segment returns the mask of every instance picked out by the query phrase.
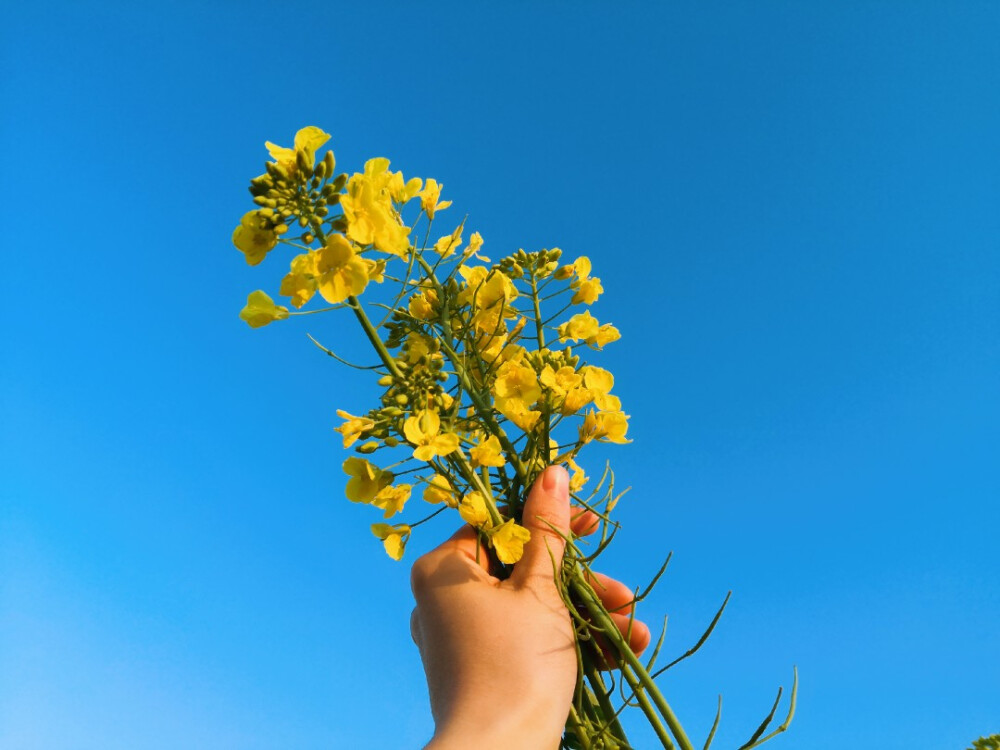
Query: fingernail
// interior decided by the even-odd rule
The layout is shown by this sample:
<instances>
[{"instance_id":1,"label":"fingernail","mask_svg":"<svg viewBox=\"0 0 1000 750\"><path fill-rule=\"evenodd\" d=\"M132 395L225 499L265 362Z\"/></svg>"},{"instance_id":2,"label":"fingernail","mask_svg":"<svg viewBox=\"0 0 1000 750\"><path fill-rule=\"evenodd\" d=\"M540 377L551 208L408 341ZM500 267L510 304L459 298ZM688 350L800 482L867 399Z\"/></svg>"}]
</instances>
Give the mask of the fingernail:
<instances>
[{"instance_id":1,"label":"fingernail","mask_svg":"<svg viewBox=\"0 0 1000 750\"><path fill-rule=\"evenodd\" d=\"M568 489L568 472L563 466L550 466L543 471L542 484L542 488L547 492L554 495L565 495Z\"/></svg>"}]
</instances>

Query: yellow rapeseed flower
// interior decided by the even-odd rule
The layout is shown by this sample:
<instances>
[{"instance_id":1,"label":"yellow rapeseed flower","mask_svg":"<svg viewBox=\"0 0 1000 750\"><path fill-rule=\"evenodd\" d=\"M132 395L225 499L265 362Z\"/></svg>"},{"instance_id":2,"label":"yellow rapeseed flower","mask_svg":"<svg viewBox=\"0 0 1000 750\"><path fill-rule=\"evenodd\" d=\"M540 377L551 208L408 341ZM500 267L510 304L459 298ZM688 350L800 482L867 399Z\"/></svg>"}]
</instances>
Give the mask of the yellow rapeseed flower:
<instances>
[{"instance_id":1,"label":"yellow rapeseed flower","mask_svg":"<svg viewBox=\"0 0 1000 750\"><path fill-rule=\"evenodd\" d=\"M311 299L317 289L317 277L318 273L316 265L317 252L308 252L297 256L291 261L290 271L283 279L279 290L281 294L290 298L290 302L295 308L300 308Z\"/></svg>"},{"instance_id":2,"label":"yellow rapeseed flower","mask_svg":"<svg viewBox=\"0 0 1000 750\"><path fill-rule=\"evenodd\" d=\"M606 345L620 339L621 337L620 333L612 324L604 324L600 326L595 338L586 340L588 344L597 348L601 349Z\"/></svg>"},{"instance_id":3,"label":"yellow rapeseed flower","mask_svg":"<svg viewBox=\"0 0 1000 750\"><path fill-rule=\"evenodd\" d=\"M408 541L411 531L411 527L406 524L391 525L384 523L376 523L371 525L372 532L375 536L383 541L384 547L388 555L395 560L400 560L404 554L406 542Z\"/></svg>"},{"instance_id":4,"label":"yellow rapeseed flower","mask_svg":"<svg viewBox=\"0 0 1000 750\"><path fill-rule=\"evenodd\" d=\"M424 188L419 193L423 210L427 213L429 219L433 220L437 210L444 210L453 203L450 201L439 201L440 195L443 185L439 184L434 178L428 178Z\"/></svg>"},{"instance_id":5,"label":"yellow rapeseed flower","mask_svg":"<svg viewBox=\"0 0 1000 750\"><path fill-rule=\"evenodd\" d=\"M600 279L596 278L588 278L572 286L576 291L571 300L572 305L581 303L590 305L596 302L603 290Z\"/></svg>"},{"instance_id":6,"label":"yellow rapeseed flower","mask_svg":"<svg viewBox=\"0 0 1000 750\"><path fill-rule=\"evenodd\" d=\"M388 186L392 199L397 202L405 204L419 193L422 187L422 180L416 177L404 182L402 172L391 173L391 176Z\"/></svg>"},{"instance_id":7,"label":"yellow rapeseed flower","mask_svg":"<svg viewBox=\"0 0 1000 750\"><path fill-rule=\"evenodd\" d=\"M522 401L526 407L533 404L540 398L542 391L536 373L530 366L524 365L516 361L506 361L498 368L495 381L493 385L493 392L496 397L504 399L516 399Z\"/></svg>"},{"instance_id":8,"label":"yellow rapeseed flower","mask_svg":"<svg viewBox=\"0 0 1000 750\"><path fill-rule=\"evenodd\" d=\"M513 564L519 561L523 554L524 544L529 540L531 535L529 530L510 519L490 532L490 539L500 561L506 564Z\"/></svg>"},{"instance_id":9,"label":"yellow rapeseed flower","mask_svg":"<svg viewBox=\"0 0 1000 750\"><path fill-rule=\"evenodd\" d=\"M458 500L454 491L446 477L440 474L435 474L433 478L429 481L423 492L423 499L428 502L434 504L443 503L451 507L458 507Z\"/></svg>"},{"instance_id":10,"label":"yellow rapeseed flower","mask_svg":"<svg viewBox=\"0 0 1000 750\"><path fill-rule=\"evenodd\" d=\"M422 461L429 461L436 456L443 456L448 455L459 448L459 437L452 433L440 433L440 419L437 413L429 409L425 409L406 419L404 423L404 433L408 441L415 446L413 457Z\"/></svg>"},{"instance_id":11,"label":"yellow rapeseed flower","mask_svg":"<svg viewBox=\"0 0 1000 750\"><path fill-rule=\"evenodd\" d=\"M561 341L570 341L585 340L596 338L599 330L599 323L597 319L593 317L589 311L584 312L573 316L566 322L560 325L558 330Z\"/></svg>"},{"instance_id":12,"label":"yellow rapeseed flower","mask_svg":"<svg viewBox=\"0 0 1000 750\"><path fill-rule=\"evenodd\" d=\"M305 157L311 169L315 162L315 152L329 140L330 136L318 127L312 126L307 126L296 133L294 141L294 148L290 149L268 142L264 143L274 161L286 174L291 175L297 170L296 153L301 152Z\"/></svg>"},{"instance_id":13,"label":"yellow rapeseed flower","mask_svg":"<svg viewBox=\"0 0 1000 750\"><path fill-rule=\"evenodd\" d=\"M384 511L384 518L389 518L397 513L402 511L405 504L411 494L412 486L408 484L403 484L399 485L389 485L379 490L372 502L372 505Z\"/></svg>"},{"instance_id":14,"label":"yellow rapeseed flower","mask_svg":"<svg viewBox=\"0 0 1000 750\"><path fill-rule=\"evenodd\" d=\"M461 517L468 523L477 528L488 529L492 525L491 518L486 502L482 494L477 491L472 491L465 494L460 501L458 508Z\"/></svg>"},{"instance_id":15,"label":"yellow rapeseed flower","mask_svg":"<svg viewBox=\"0 0 1000 750\"><path fill-rule=\"evenodd\" d=\"M436 290L429 288L412 295L408 303L408 309L411 315L420 320L430 320L435 316L438 304L438 296Z\"/></svg>"},{"instance_id":16,"label":"yellow rapeseed flower","mask_svg":"<svg viewBox=\"0 0 1000 750\"><path fill-rule=\"evenodd\" d=\"M602 368L591 366L587 366L581 369L584 374L584 384L592 391L594 404L601 410L606 412L621 411L621 399L609 393L615 381L612 373Z\"/></svg>"},{"instance_id":17,"label":"yellow rapeseed flower","mask_svg":"<svg viewBox=\"0 0 1000 750\"><path fill-rule=\"evenodd\" d=\"M480 440L478 444L469 451L473 467L480 466L499 467L503 466L506 462L501 450L501 446L499 440L496 435L492 435L485 440Z\"/></svg>"},{"instance_id":18,"label":"yellow rapeseed flower","mask_svg":"<svg viewBox=\"0 0 1000 750\"><path fill-rule=\"evenodd\" d=\"M628 426L627 421L628 417L622 412L602 412L596 413L592 411L587 413L582 424L579 429L579 438L581 443L587 443L593 440L622 444L632 442L624 437Z\"/></svg>"},{"instance_id":19,"label":"yellow rapeseed flower","mask_svg":"<svg viewBox=\"0 0 1000 750\"><path fill-rule=\"evenodd\" d=\"M569 489L571 493L579 492L589 479L586 475L583 468L571 458L566 462L572 471L569 483Z\"/></svg>"},{"instance_id":20,"label":"yellow rapeseed flower","mask_svg":"<svg viewBox=\"0 0 1000 750\"><path fill-rule=\"evenodd\" d=\"M277 244L278 236L269 220L261 214L258 209L244 214L239 225L234 231L232 237L233 244L245 255L246 262L252 266L259 264L264 258Z\"/></svg>"},{"instance_id":21,"label":"yellow rapeseed flower","mask_svg":"<svg viewBox=\"0 0 1000 750\"><path fill-rule=\"evenodd\" d=\"M258 328L266 325L273 321L286 319L289 315L288 309L282 306L275 305L272 299L263 291L258 290L251 293L248 297L247 304L238 316L253 328Z\"/></svg>"},{"instance_id":22,"label":"yellow rapeseed flower","mask_svg":"<svg viewBox=\"0 0 1000 750\"><path fill-rule=\"evenodd\" d=\"M392 204L392 192L390 186L393 176L388 170L389 160L382 158L366 161L364 173L356 173L349 180L340 201L348 227L347 232L348 237L361 245L374 245L378 250L404 258L409 251L408 228L402 224Z\"/></svg>"},{"instance_id":23,"label":"yellow rapeseed flower","mask_svg":"<svg viewBox=\"0 0 1000 750\"><path fill-rule=\"evenodd\" d=\"M480 255L479 252L484 242L480 232L473 232L470 238L469 243L463 254L464 258L474 257L483 262L488 263L490 262L490 258Z\"/></svg>"},{"instance_id":24,"label":"yellow rapeseed flower","mask_svg":"<svg viewBox=\"0 0 1000 750\"><path fill-rule=\"evenodd\" d=\"M347 421L342 426L333 429L343 435L343 447L347 448L354 444L364 433L374 428L375 423L371 418L356 416L352 415L345 411L338 409L336 414Z\"/></svg>"},{"instance_id":25,"label":"yellow rapeseed flower","mask_svg":"<svg viewBox=\"0 0 1000 750\"><path fill-rule=\"evenodd\" d=\"M318 275L317 284L320 294L329 302L333 304L342 302L350 296L358 295L364 290L368 282L368 268L364 260L357 255L354 248L347 238L340 234L332 234L327 239L326 245L316 253L315 265Z\"/></svg>"},{"instance_id":26,"label":"yellow rapeseed flower","mask_svg":"<svg viewBox=\"0 0 1000 750\"><path fill-rule=\"evenodd\" d=\"M346 495L351 502L371 503L380 490L391 483L394 475L390 472L381 470L365 459L353 456L346 459L343 464L343 471L351 477L346 486Z\"/></svg>"},{"instance_id":27,"label":"yellow rapeseed flower","mask_svg":"<svg viewBox=\"0 0 1000 750\"><path fill-rule=\"evenodd\" d=\"M443 236L436 241L433 247L436 252L443 257L448 257L454 253L457 248L461 245L462 239L462 225L459 225L452 234Z\"/></svg>"}]
</instances>

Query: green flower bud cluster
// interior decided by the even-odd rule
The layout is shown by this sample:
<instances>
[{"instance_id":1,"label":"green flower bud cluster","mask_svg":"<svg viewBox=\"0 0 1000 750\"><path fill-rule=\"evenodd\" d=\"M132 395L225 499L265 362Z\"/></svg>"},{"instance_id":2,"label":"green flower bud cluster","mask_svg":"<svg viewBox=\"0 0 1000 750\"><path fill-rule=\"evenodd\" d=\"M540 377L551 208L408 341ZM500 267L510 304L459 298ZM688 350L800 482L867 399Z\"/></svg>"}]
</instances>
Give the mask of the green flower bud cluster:
<instances>
[{"instance_id":1,"label":"green flower bud cluster","mask_svg":"<svg viewBox=\"0 0 1000 750\"><path fill-rule=\"evenodd\" d=\"M335 217L330 216L331 208L339 204L342 191L348 180L348 175L344 173L334 176L333 172L335 164L332 151L328 151L315 167L310 167L304 154L300 150L296 155L296 168L291 170L283 163L265 162L265 174L252 179L249 189L255 203L264 211L268 211L276 233L283 234L292 222L297 222L302 229L313 229L302 234L303 241L310 243L324 222L332 225L334 221L343 219L339 214Z\"/></svg>"}]
</instances>

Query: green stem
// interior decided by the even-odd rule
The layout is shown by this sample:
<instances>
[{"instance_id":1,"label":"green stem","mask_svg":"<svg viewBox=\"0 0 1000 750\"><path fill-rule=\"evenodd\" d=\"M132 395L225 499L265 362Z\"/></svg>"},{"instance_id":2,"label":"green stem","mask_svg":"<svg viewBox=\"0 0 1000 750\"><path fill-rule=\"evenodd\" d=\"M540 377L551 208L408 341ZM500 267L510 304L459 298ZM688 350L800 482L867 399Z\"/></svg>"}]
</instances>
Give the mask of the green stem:
<instances>
[{"instance_id":1,"label":"green stem","mask_svg":"<svg viewBox=\"0 0 1000 750\"><path fill-rule=\"evenodd\" d=\"M570 585L573 591L583 602L596 624L603 629L607 638L612 641L621 658L627 663L621 666L621 673L636 693L639 700L652 723L652 718L645 708L647 701L644 692L648 694L676 740L681 750L694 750L678 719L639 659L633 652L602 604L597 594L586 580L581 576L571 578Z\"/></svg>"},{"instance_id":2,"label":"green stem","mask_svg":"<svg viewBox=\"0 0 1000 750\"><path fill-rule=\"evenodd\" d=\"M531 275L531 286L537 336L537 343L539 351L545 347L544 328L541 316L540 304L537 286L537 281L534 270Z\"/></svg>"}]
</instances>

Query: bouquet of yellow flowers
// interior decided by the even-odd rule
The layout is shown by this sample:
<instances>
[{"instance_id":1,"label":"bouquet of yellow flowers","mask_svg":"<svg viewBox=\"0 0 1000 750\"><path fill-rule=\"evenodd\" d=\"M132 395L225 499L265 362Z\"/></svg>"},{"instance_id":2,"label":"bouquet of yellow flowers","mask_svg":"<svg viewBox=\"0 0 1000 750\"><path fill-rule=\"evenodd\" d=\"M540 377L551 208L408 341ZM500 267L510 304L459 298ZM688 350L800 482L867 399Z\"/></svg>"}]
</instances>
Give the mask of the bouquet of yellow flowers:
<instances>
[{"instance_id":1,"label":"bouquet of yellow flowers","mask_svg":"<svg viewBox=\"0 0 1000 750\"><path fill-rule=\"evenodd\" d=\"M343 446L354 451L343 463L348 500L373 506L382 516L370 529L393 559L400 559L416 527L451 508L478 533L501 579L520 558L530 533L521 523L523 498L537 475L549 464L565 464L571 473L570 492L577 505L600 518L600 540L591 551L569 534L566 555L555 575L574 623L580 676L562 744L567 748L629 748L619 717L626 705L642 709L664 747L694 748L655 682L656 675L695 652L708 637L726 606L724 602L700 641L684 655L656 671L663 634L648 661L640 661L593 588L590 566L612 540L619 525L610 516L621 495L608 468L592 482L577 457L590 442L627 443L628 417L615 393L612 372L582 360L581 352L597 351L621 338L618 330L589 312L604 291L586 256L567 261L558 248L516 252L492 263L482 252L484 238L461 222L431 234L439 213L451 206L436 179L405 178L384 158L369 159L361 172L337 174L333 151L318 154L330 136L313 125L297 132L292 149L266 143L272 159L249 186L256 208L243 215L232 242L254 266L280 245L295 253L277 291L290 307L277 304L264 290L251 293L240 317L254 329L292 316L345 310L356 319L379 359L372 371L382 392L378 404L361 416L340 411ZM794 710L795 684L786 721L766 735L779 701L743 748L754 748L787 728ZM621 681L617 700L614 673L607 671L599 640L613 656ZM397 519L413 512L413 494L432 507L406 523ZM326 306L302 310L318 294ZM646 590L635 593L640 601L666 568L666 562ZM347 365L355 366L312 339L322 350Z\"/></svg>"}]
</instances>

